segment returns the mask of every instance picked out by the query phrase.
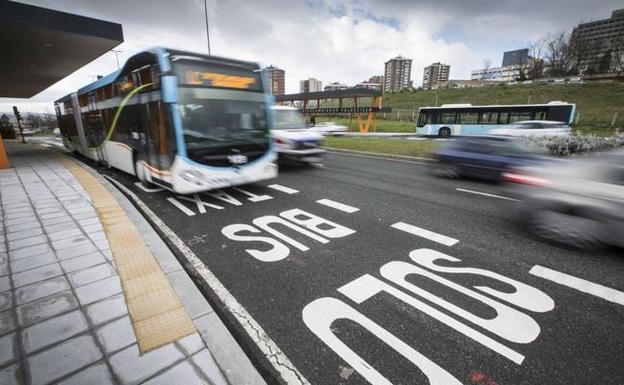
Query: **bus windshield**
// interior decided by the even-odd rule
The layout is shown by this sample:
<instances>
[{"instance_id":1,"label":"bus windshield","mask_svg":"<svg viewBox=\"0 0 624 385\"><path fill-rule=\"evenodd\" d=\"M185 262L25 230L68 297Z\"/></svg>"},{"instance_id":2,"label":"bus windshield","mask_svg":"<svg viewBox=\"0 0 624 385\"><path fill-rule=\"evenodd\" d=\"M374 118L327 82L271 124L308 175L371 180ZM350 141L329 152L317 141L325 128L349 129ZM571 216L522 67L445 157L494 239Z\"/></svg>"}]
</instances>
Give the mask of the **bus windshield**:
<instances>
[{"instance_id":1,"label":"bus windshield","mask_svg":"<svg viewBox=\"0 0 624 385\"><path fill-rule=\"evenodd\" d=\"M192 88L180 87L179 107L184 137L186 145L188 150L229 146L248 143L265 143L268 139L267 105L263 94L240 91L203 88Z\"/></svg>"},{"instance_id":2,"label":"bus windshield","mask_svg":"<svg viewBox=\"0 0 624 385\"><path fill-rule=\"evenodd\" d=\"M300 112L298 110L284 109L273 109L275 120L273 129L277 130L300 129L306 128L305 122L304 122Z\"/></svg>"}]
</instances>

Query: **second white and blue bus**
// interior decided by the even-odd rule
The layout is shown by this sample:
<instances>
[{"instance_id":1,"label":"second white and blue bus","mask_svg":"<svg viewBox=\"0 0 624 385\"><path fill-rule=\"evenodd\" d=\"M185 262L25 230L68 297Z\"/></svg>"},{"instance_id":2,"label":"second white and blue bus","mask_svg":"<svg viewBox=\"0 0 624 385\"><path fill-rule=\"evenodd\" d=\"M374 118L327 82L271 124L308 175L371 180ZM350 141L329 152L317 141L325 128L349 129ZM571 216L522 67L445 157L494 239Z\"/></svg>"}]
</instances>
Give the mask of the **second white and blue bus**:
<instances>
[{"instance_id":1,"label":"second white and blue bus","mask_svg":"<svg viewBox=\"0 0 624 385\"><path fill-rule=\"evenodd\" d=\"M509 105L489 105L475 106L468 104L447 104L440 107L426 107L420 108L417 123L417 133L421 135L442 137L480 135L489 135L492 131L509 128L517 122L538 121L560 122L570 127L573 123L576 107L574 103L558 102L550 102L546 104Z\"/></svg>"},{"instance_id":2,"label":"second white and blue bus","mask_svg":"<svg viewBox=\"0 0 624 385\"><path fill-rule=\"evenodd\" d=\"M270 136L270 107L272 102L265 89L258 64L161 48L155 48L133 55L121 69L56 101L55 108L64 145L69 149L134 175L146 185L154 184L182 194L186 194L255 182L277 177L276 155Z\"/></svg>"}]
</instances>

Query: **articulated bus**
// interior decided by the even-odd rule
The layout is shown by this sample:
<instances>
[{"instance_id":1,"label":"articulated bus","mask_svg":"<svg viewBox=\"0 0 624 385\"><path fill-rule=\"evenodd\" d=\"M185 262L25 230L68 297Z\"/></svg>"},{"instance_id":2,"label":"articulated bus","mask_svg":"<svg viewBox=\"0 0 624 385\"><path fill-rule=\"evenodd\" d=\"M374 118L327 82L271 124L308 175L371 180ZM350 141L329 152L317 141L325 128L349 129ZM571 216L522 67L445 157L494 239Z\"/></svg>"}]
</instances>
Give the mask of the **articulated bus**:
<instances>
[{"instance_id":1,"label":"articulated bus","mask_svg":"<svg viewBox=\"0 0 624 385\"><path fill-rule=\"evenodd\" d=\"M265 90L259 66L252 63L155 47L132 56L121 69L56 101L55 108L64 145L71 150L136 176L144 185L154 184L182 194L221 188L264 180L277 176L276 156L270 134L272 101Z\"/></svg>"},{"instance_id":2,"label":"articulated bus","mask_svg":"<svg viewBox=\"0 0 624 385\"><path fill-rule=\"evenodd\" d=\"M575 114L576 104L561 102L550 102L546 104L516 105L495 105L473 106L469 104L447 104L440 107L428 107L420 108L417 124L417 133L421 135L448 137L452 135L464 136L475 135L488 135L492 130L508 128L516 122L525 121L545 121L560 122L571 127Z\"/></svg>"}]
</instances>

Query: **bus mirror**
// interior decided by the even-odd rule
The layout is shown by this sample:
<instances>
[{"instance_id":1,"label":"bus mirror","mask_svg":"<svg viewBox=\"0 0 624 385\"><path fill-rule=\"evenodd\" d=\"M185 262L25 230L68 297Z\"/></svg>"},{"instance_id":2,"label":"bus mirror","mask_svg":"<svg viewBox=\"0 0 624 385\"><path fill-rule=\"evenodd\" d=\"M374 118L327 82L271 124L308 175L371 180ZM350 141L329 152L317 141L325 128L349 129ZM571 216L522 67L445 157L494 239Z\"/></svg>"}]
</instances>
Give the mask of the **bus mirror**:
<instances>
[{"instance_id":1,"label":"bus mirror","mask_svg":"<svg viewBox=\"0 0 624 385\"><path fill-rule=\"evenodd\" d=\"M161 77L161 84L163 99L164 103L178 103L178 90L177 77L170 75L166 75Z\"/></svg>"}]
</instances>

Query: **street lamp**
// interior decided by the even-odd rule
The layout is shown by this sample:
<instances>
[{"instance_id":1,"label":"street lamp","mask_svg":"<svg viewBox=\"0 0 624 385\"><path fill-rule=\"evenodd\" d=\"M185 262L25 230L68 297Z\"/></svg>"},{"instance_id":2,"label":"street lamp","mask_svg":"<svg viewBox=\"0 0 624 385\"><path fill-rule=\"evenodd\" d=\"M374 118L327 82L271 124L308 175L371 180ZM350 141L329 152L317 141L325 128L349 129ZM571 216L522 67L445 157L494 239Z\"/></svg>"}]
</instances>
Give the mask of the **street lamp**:
<instances>
[{"instance_id":1,"label":"street lamp","mask_svg":"<svg viewBox=\"0 0 624 385\"><path fill-rule=\"evenodd\" d=\"M117 50L111 49L110 51L115 53L116 61L118 70L120 68L119 61L118 53L119 53L123 52L121 50Z\"/></svg>"},{"instance_id":2,"label":"street lamp","mask_svg":"<svg viewBox=\"0 0 624 385\"><path fill-rule=\"evenodd\" d=\"M209 33L208 19L207 4L207 0L204 0L205 16L206 31L207 41L208 55L211 55L211 51Z\"/></svg>"}]
</instances>

